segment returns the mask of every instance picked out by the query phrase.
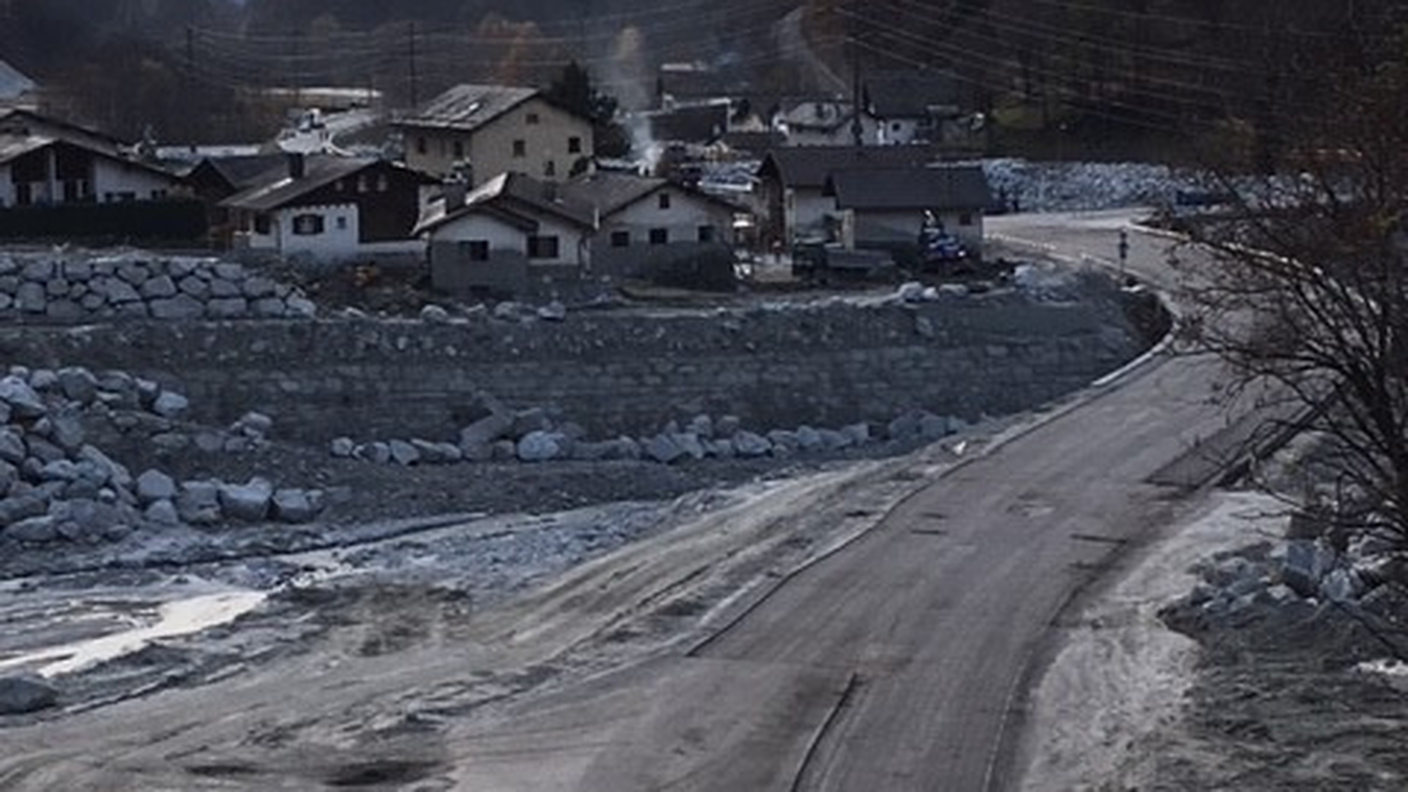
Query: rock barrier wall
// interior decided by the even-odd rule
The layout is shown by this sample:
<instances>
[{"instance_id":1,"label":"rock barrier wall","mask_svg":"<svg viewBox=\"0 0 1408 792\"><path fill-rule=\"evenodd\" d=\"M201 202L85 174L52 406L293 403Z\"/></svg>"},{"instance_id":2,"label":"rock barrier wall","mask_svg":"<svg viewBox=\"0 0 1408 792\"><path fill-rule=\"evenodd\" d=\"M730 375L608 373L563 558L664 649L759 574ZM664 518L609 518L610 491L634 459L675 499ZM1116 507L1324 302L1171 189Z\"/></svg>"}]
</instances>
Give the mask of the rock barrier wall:
<instances>
[{"instance_id":1,"label":"rock barrier wall","mask_svg":"<svg viewBox=\"0 0 1408 792\"><path fill-rule=\"evenodd\" d=\"M485 313L452 321L333 318L278 321L119 321L58 331L13 326L0 331L0 350L10 362L34 366L85 365L96 369L121 368L153 379L189 395L195 419L218 426L254 408L272 416L282 437L322 443L343 435L366 439L414 436L450 439L475 416L476 395L486 391L511 408L545 407L597 437L657 431L666 422L701 414L738 416L746 427L841 426L859 421L887 422L906 411L920 409L970 420L1032 408L1085 385L1136 356L1144 347L1111 294L1090 301L1050 304L1020 300L966 298L917 303L784 305L737 311L579 311L555 321L498 319Z\"/></svg>"}]
</instances>

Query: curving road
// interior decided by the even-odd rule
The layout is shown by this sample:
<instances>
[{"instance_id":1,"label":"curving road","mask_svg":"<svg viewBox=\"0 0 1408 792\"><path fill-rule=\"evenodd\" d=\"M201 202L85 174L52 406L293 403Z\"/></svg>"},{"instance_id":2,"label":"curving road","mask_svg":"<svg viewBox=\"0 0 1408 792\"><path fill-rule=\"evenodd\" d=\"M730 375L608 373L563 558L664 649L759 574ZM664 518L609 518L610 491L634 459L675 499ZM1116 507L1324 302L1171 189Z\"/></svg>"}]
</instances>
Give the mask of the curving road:
<instances>
[{"instance_id":1,"label":"curving road","mask_svg":"<svg viewBox=\"0 0 1408 792\"><path fill-rule=\"evenodd\" d=\"M435 790L999 790L1017 780L1025 692L1058 639L1062 611L1101 580L1129 546L1157 536L1183 506L1186 489L1154 481L1199 485L1219 468L1201 452L1237 422L1208 403L1219 370L1209 359L1157 357L919 488L846 546L735 600L735 617L691 646L664 650L557 686L532 686L491 706L479 706L498 694L475 687L483 669L517 666L524 681L546 674L564 649L642 614L724 559L747 559L749 548L786 540L775 522L759 522L750 534L725 514L688 544L628 549L520 607L486 617L465 635L447 635L421 650L378 658L315 651L221 683L149 697L0 734L0 789L262 789L357 788ZM1121 215L994 218L991 230L1042 244L1056 254L1113 253ZM785 490L768 509L851 518L869 503L854 481L839 477ZM1153 279L1165 277L1163 242L1133 234L1130 266Z\"/></svg>"}]
</instances>

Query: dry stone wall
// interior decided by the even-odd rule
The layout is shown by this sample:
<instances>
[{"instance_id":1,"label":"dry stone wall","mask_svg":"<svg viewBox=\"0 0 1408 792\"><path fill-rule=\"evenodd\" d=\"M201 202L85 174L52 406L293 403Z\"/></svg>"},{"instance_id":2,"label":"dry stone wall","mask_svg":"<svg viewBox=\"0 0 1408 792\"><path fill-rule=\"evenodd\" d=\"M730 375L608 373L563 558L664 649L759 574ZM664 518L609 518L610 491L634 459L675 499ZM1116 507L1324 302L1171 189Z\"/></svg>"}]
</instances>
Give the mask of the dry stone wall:
<instances>
[{"instance_id":1,"label":"dry stone wall","mask_svg":"<svg viewBox=\"0 0 1408 792\"><path fill-rule=\"evenodd\" d=\"M1144 346L1111 293L1097 299L1051 304L1015 298L957 298L915 303L898 300L867 306L844 303L762 307L740 311L577 311L553 320L497 318L486 313L453 321L381 321L359 318L250 322L122 321L55 332L13 326L0 333L0 350L9 360L35 366L79 365L135 371L189 395L196 420L224 425L252 408L270 414L284 437L324 443L343 435L365 440L413 437L451 439L473 419L477 395L488 392L513 410L539 406L584 427L592 438L655 432L667 422L701 414L738 416L745 428L838 427L861 421L883 424L910 410L971 419L1028 409L1078 388L1136 356Z\"/></svg>"}]
</instances>

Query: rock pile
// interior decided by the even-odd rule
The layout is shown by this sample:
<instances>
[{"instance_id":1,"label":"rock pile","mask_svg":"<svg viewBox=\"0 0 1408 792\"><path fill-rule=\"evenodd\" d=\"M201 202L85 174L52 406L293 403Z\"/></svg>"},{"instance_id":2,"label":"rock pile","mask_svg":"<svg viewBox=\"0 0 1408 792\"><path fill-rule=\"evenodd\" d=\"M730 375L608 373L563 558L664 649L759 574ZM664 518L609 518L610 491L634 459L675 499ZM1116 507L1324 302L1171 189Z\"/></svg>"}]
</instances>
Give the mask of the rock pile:
<instances>
[{"instance_id":1,"label":"rock pile","mask_svg":"<svg viewBox=\"0 0 1408 792\"><path fill-rule=\"evenodd\" d=\"M1179 175L1166 166L1138 163L1035 162L1014 159L991 159L982 163L994 196L1006 197L1010 209L1014 200L1019 211L1063 211L1098 210L1137 206L1161 206L1167 204L1179 189L1195 189L1198 185L1194 178Z\"/></svg>"},{"instance_id":2,"label":"rock pile","mask_svg":"<svg viewBox=\"0 0 1408 792\"><path fill-rule=\"evenodd\" d=\"M332 440L328 452L336 458L354 458L375 463L406 466L482 462L517 462L644 460L668 465L707 459L785 458L801 454L832 453L882 440L901 442L931 442L961 431L967 425L960 419L914 409L896 418L877 433L865 421L836 429L805 426L761 432L746 430L736 416L713 417L701 414L683 424L672 420L656 434L639 437L621 436L613 439L590 440L581 425L557 420L550 411L540 408L512 411L490 395L480 394L476 407L484 415L461 430L457 441L435 441L419 438L359 443L348 436Z\"/></svg>"},{"instance_id":3,"label":"rock pile","mask_svg":"<svg viewBox=\"0 0 1408 792\"><path fill-rule=\"evenodd\" d=\"M1328 611L1349 612L1354 623L1402 637L1408 616L1408 568L1386 543L1374 538L1362 538L1350 544L1343 552L1336 551L1327 537L1307 536L1293 528L1292 538L1274 545L1262 544L1238 553L1214 558L1197 569L1202 581L1186 596L1162 612L1166 623L1191 635L1214 630L1240 630L1255 625L1284 633L1311 622ZM1302 526L1308 521L1300 514L1292 524Z\"/></svg>"},{"instance_id":4,"label":"rock pile","mask_svg":"<svg viewBox=\"0 0 1408 792\"><path fill-rule=\"evenodd\" d=\"M100 318L148 318L166 320L265 318L309 318L316 313L315 305L297 289L245 269L242 265L208 258L166 257L136 253L112 256L93 256L67 252L48 254L0 254L0 318L23 318L59 322L80 322Z\"/></svg>"},{"instance_id":5,"label":"rock pile","mask_svg":"<svg viewBox=\"0 0 1408 792\"><path fill-rule=\"evenodd\" d=\"M321 511L321 494L291 489L278 490L262 478L238 485L215 481L177 483L161 471L148 470L134 477L129 469L89 441L88 427L102 421L120 430L144 432L157 447L174 444L174 423L189 406L184 396L120 371L95 373L79 367L53 370L14 368L0 380L0 544L41 545L63 542L93 544L121 540L136 531L157 530L180 524L205 525L229 521L256 522L269 519L306 523ZM254 415L237 422L244 432L267 432L267 417Z\"/></svg>"}]
</instances>

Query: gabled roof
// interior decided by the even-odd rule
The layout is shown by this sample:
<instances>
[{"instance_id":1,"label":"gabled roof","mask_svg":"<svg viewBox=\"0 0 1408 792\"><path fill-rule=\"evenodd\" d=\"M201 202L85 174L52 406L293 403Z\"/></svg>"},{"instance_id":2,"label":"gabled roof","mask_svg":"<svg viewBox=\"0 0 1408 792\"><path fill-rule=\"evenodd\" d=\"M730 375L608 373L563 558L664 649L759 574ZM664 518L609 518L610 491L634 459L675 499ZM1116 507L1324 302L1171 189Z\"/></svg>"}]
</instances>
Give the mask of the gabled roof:
<instances>
[{"instance_id":1,"label":"gabled roof","mask_svg":"<svg viewBox=\"0 0 1408 792\"><path fill-rule=\"evenodd\" d=\"M922 166L932 159L929 149L922 146L790 146L773 148L767 155L757 171L760 176L773 172L777 173L785 185L795 188L823 188L828 178L833 172L844 169L869 168L905 168Z\"/></svg>"},{"instance_id":2,"label":"gabled roof","mask_svg":"<svg viewBox=\"0 0 1408 792\"><path fill-rule=\"evenodd\" d=\"M6 126L6 116L0 116L0 164L7 163L17 158L51 146L65 146L83 150L97 156L119 163L124 167L144 170L174 180L178 178L174 173L152 164L132 157L114 146L93 144L87 136L55 134L62 130L28 131L28 127Z\"/></svg>"},{"instance_id":3,"label":"gabled roof","mask_svg":"<svg viewBox=\"0 0 1408 792\"><path fill-rule=\"evenodd\" d=\"M558 184L540 181L524 174L511 172L498 175L467 194L459 205L448 205L448 198L433 204L421 218L412 234L417 235L430 231L470 214L485 213L530 230L536 227L536 215L551 215L583 228L594 229L597 224L597 214L594 206L581 200Z\"/></svg>"},{"instance_id":4,"label":"gabled roof","mask_svg":"<svg viewBox=\"0 0 1408 792\"><path fill-rule=\"evenodd\" d=\"M0 133L16 136L43 136L65 141L116 158L124 157L124 141L100 131L34 112L23 108L0 109Z\"/></svg>"},{"instance_id":5,"label":"gabled roof","mask_svg":"<svg viewBox=\"0 0 1408 792\"><path fill-rule=\"evenodd\" d=\"M726 103L677 107L671 110L654 112L645 116L648 123L652 139L657 141L707 144L715 142L727 131L730 109Z\"/></svg>"},{"instance_id":6,"label":"gabled roof","mask_svg":"<svg viewBox=\"0 0 1408 792\"><path fill-rule=\"evenodd\" d=\"M461 84L447 90L410 114L396 120L396 125L417 127L453 129L471 132L541 93L533 88L475 84Z\"/></svg>"},{"instance_id":7,"label":"gabled roof","mask_svg":"<svg viewBox=\"0 0 1408 792\"><path fill-rule=\"evenodd\" d=\"M38 135L17 135L0 132L0 164L6 163L14 159L57 142L56 138Z\"/></svg>"},{"instance_id":8,"label":"gabled roof","mask_svg":"<svg viewBox=\"0 0 1408 792\"><path fill-rule=\"evenodd\" d=\"M877 75L868 79L865 86L865 94L870 112L880 118L924 118L937 112L948 113L959 113L962 100L959 83L953 73L930 71L918 71Z\"/></svg>"},{"instance_id":9,"label":"gabled roof","mask_svg":"<svg viewBox=\"0 0 1408 792\"><path fill-rule=\"evenodd\" d=\"M641 201L666 188L672 188L685 196L716 205L730 211L737 211L737 207L725 200L681 183L661 178L638 176L626 173L597 172L577 178L563 185L564 192L574 197L577 201L594 206L601 217L607 217Z\"/></svg>"},{"instance_id":10,"label":"gabled roof","mask_svg":"<svg viewBox=\"0 0 1408 792\"><path fill-rule=\"evenodd\" d=\"M35 90L37 86L34 81L3 60L0 60L0 100L10 100L15 99Z\"/></svg>"},{"instance_id":11,"label":"gabled roof","mask_svg":"<svg viewBox=\"0 0 1408 792\"><path fill-rule=\"evenodd\" d=\"M882 168L838 170L830 176L825 191L826 195L835 195L838 208L865 210L975 210L987 207L991 202L991 192L982 168L976 165L907 168Z\"/></svg>"},{"instance_id":12,"label":"gabled roof","mask_svg":"<svg viewBox=\"0 0 1408 792\"><path fill-rule=\"evenodd\" d=\"M264 177L281 169L286 173L288 166L288 155L281 153L244 156L220 157L208 157L203 159L185 176L189 180L202 171L209 171L237 191L244 190L259 184Z\"/></svg>"},{"instance_id":13,"label":"gabled roof","mask_svg":"<svg viewBox=\"0 0 1408 792\"><path fill-rule=\"evenodd\" d=\"M271 211L293 202L306 195L366 169L379 165L413 174L426 183L434 181L429 177L396 164L369 157L347 157L317 154L304 156L303 177L292 178L288 165L288 157L284 155L282 166L266 171L254 179L248 187L221 202L222 206L259 212Z\"/></svg>"}]
</instances>

